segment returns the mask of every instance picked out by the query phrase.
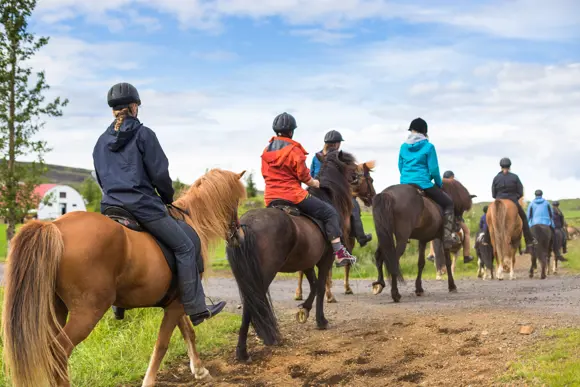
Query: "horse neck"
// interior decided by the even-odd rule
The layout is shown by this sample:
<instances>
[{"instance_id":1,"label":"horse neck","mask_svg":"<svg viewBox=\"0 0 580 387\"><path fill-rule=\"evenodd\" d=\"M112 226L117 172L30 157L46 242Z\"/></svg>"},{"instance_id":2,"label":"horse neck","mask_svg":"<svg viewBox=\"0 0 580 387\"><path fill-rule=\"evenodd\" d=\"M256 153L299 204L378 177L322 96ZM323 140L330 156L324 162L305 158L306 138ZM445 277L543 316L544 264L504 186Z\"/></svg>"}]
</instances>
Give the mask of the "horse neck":
<instances>
[{"instance_id":1,"label":"horse neck","mask_svg":"<svg viewBox=\"0 0 580 387\"><path fill-rule=\"evenodd\" d=\"M335 207L339 214L343 219L349 217L352 210L352 197L350 187L346 178L343 174L340 174L342 182L333 181L332 179L324 179L330 199L330 203ZM339 173L337 171L337 176Z\"/></svg>"}]
</instances>

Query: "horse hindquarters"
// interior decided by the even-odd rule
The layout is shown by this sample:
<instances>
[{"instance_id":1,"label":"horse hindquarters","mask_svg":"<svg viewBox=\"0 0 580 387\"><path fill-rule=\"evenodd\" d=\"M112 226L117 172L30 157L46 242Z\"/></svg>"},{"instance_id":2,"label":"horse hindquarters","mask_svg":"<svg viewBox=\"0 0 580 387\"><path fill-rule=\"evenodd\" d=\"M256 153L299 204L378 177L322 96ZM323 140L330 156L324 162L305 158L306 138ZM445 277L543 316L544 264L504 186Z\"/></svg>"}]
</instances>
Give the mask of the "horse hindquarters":
<instances>
[{"instance_id":1,"label":"horse hindquarters","mask_svg":"<svg viewBox=\"0 0 580 387\"><path fill-rule=\"evenodd\" d=\"M271 302L267 296L267 290L272 278L266 278L261 268L258 253L258 246L255 233L249 225L242 225L236 232L235 236L229 241L226 247L227 257L238 286L244 309L243 320L238 346L238 351L247 357L246 344L247 331L250 320L258 336L263 340L265 345L273 345L278 341L279 335L278 326Z\"/></svg>"}]
</instances>

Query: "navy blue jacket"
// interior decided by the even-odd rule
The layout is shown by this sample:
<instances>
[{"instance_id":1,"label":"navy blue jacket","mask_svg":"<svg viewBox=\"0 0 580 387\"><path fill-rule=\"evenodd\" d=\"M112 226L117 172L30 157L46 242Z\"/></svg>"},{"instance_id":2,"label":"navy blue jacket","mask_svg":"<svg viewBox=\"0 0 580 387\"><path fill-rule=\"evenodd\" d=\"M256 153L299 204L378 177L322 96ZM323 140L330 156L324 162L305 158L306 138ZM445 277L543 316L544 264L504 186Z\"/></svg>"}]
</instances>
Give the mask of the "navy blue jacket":
<instances>
[{"instance_id":1,"label":"navy blue jacket","mask_svg":"<svg viewBox=\"0 0 580 387\"><path fill-rule=\"evenodd\" d=\"M154 132L143 124L136 118L127 116L117 133L114 129L114 121L99 138L94 148L93 155L94 166L98 181L103 191L103 197L101 203L101 210L108 205L121 206L130 212L141 222L147 222L159 219L169 214L165 205L173 202L174 191L168 169L168 161Z\"/></svg>"},{"instance_id":2,"label":"navy blue jacket","mask_svg":"<svg viewBox=\"0 0 580 387\"><path fill-rule=\"evenodd\" d=\"M492 184L492 197L495 199L509 199L513 201L518 201L523 195L523 186L518 176L510 172L503 174L503 172L499 172L495 177Z\"/></svg>"}]
</instances>

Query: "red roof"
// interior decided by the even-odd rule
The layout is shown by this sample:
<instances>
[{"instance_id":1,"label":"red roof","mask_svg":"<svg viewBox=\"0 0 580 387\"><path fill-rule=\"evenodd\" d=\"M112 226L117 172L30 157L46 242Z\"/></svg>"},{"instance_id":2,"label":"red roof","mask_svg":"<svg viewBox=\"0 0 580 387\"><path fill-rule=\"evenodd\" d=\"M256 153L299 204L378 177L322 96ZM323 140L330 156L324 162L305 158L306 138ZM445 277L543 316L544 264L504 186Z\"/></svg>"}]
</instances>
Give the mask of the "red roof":
<instances>
[{"instance_id":1,"label":"red roof","mask_svg":"<svg viewBox=\"0 0 580 387\"><path fill-rule=\"evenodd\" d=\"M34 195L38 195L41 199L44 198L45 194L51 189L57 186L57 184L41 184L35 188L33 193Z\"/></svg>"}]
</instances>

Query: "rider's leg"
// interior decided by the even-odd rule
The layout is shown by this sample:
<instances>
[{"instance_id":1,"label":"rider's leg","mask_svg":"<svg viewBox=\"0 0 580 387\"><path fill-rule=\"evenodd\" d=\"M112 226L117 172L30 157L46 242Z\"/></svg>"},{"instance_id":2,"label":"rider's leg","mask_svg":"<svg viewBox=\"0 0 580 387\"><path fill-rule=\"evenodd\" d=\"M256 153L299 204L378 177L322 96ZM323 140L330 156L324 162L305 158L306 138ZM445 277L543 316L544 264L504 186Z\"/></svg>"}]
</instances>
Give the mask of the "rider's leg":
<instances>
[{"instance_id":1,"label":"rider's leg","mask_svg":"<svg viewBox=\"0 0 580 387\"><path fill-rule=\"evenodd\" d=\"M444 230L443 239L444 247L447 248L451 247L457 238L454 232L454 207L452 199L441 189L436 186L424 190L426 195L437 203L443 210L443 224Z\"/></svg>"},{"instance_id":2,"label":"rider's leg","mask_svg":"<svg viewBox=\"0 0 580 387\"><path fill-rule=\"evenodd\" d=\"M468 263L472 261L475 259L471 256L470 251L470 233L469 229L465 223L464 222L460 222L461 229L463 230L464 236L463 247L463 251L464 263Z\"/></svg>"},{"instance_id":3,"label":"rider's leg","mask_svg":"<svg viewBox=\"0 0 580 387\"><path fill-rule=\"evenodd\" d=\"M537 244L537 242L531 233L527 217L525 212L517 200L513 200L517 207L519 215L522 221L523 225L523 232L524 238L526 245L526 252L529 252L530 247Z\"/></svg>"},{"instance_id":4,"label":"rider's leg","mask_svg":"<svg viewBox=\"0 0 580 387\"><path fill-rule=\"evenodd\" d=\"M333 206L309 194L303 201L297 204L298 209L308 215L320 220L324 223L328 240L330 240L338 265L343 266L347 264L352 264L356 262L356 257L352 256L341 243L342 232L340 225L339 215Z\"/></svg>"},{"instance_id":5,"label":"rider's leg","mask_svg":"<svg viewBox=\"0 0 580 387\"><path fill-rule=\"evenodd\" d=\"M225 305L223 301L215 305L208 306L205 302L205 294L202 285L199 270L197 263L196 250L194 244L188 236L181 228L175 219L169 216L166 216L160 219L142 224L145 229L168 247L173 250L176 258L178 280L182 303L186 313L190 318L194 325L198 325L206 319L211 318L222 310Z\"/></svg>"},{"instance_id":6,"label":"rider's leg","mask_svg":"<svg viewBox=\"0 0 580 387\"><path fill-rule=\"evenodd\" d=\"M363 223L362 223L360 206L357 200L353 196L352 200L353 204L353 208L351 218L351 226L354 234L360 246L363 247L372 239L372 234L365 234L364 229Z\"/></svg>"}]
</instances>

